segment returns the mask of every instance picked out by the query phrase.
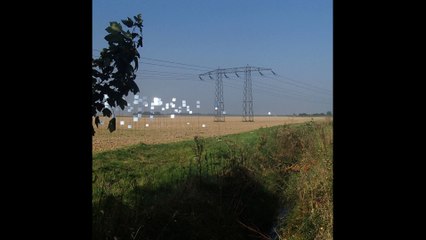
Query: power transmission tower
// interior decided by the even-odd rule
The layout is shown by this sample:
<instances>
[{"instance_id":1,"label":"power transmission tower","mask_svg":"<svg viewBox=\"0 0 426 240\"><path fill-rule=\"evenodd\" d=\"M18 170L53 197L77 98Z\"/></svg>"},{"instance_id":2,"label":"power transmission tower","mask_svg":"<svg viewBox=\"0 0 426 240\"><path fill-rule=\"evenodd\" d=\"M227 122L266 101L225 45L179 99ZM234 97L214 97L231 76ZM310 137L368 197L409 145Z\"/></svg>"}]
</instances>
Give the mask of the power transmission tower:
<instances>
[{"instance_id":1,"label":"power transmission tower","mask_svg":"<svg viewBox=\"0 0 426 240\"><path fill-rule=\"evenodd\" d=\"M223 82L222 75L224 73L218 72L217 72L216 84L214 85L216 86L215 91L215 120L213 121L219 122L223 122L225 121L224 108L223 86Z\"/></svg>"},{"instance_id":2,"label":"power transmission tower","mask_svg":"<svg viewBox=\"0 0 426 240\"><path fill-rule=\"evenodd\" d=\"M218 122L221 121L225 121L224 109L223 86L223 76L228 77L226 74L234 73L237 77L239 77L238 73L244 72L245 74L244 82L243 99L243 122L253 122L254 120L253 105L252 86L251 71L257 71L262 77L263 75L260 71L271 71L274 75L275 73L269 68L253 67L248 65L245 67L238 67L234 68L218 69L201 74L200 73L199 77L202 81L203 79L202 77L208 76L212 80L212 75L216 75L215 88L215 116L214 121Z\"/></svg>"},{"instance_id":3,"label":"power transmission tower","mask_svg":"<svg viewBox=\"0 0 426 240\"><path fill-rule=\"evenodd\" d=\"M254 121L253 106L252 87L251 71L249 71L248 67L246 67L245 74L244 84L243 99L243 122L248 122L246 121L252 122Z\"/></svg>"}]
</instances>

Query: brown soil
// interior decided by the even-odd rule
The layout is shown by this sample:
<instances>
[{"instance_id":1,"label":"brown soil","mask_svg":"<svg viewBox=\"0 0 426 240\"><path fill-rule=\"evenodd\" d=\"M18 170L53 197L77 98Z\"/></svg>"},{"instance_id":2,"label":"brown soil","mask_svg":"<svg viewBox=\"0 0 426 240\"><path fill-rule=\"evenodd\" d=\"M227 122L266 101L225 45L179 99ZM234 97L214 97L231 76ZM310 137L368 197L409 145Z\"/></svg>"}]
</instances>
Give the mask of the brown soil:
<instances>
[{"instance_id":1,"label":"brown soil","mask_svg":"<svg viewBox=\"0 0 426 240\"><path fill-rule=\"evenodd\" d=\"M107 129L109 118L101 118L104 124L95 129L96 133L92 140L94 153L123 147L140 143L151 144L167 143L193 139L194 136L210 137L237 133L249 131L263 127L268 127L278 125L291 124L305 122L314 119L314 121L323 121L327 117L254 117L255 122L242 122L242 117L238 116L227 116L225 122L214 122L212 116L177 116L173 120L169 116L155 117L153 120L145 116L137 122L132 122L132 117L117 117L117 130L111 133ZM124 127L120 125L120 121L125 121ZM132 124L132 128L128 129L128 124ZM149 124L148 128L145 124ZM205 127L201 126L205 123Z\"/></svg>"}]
</instances>

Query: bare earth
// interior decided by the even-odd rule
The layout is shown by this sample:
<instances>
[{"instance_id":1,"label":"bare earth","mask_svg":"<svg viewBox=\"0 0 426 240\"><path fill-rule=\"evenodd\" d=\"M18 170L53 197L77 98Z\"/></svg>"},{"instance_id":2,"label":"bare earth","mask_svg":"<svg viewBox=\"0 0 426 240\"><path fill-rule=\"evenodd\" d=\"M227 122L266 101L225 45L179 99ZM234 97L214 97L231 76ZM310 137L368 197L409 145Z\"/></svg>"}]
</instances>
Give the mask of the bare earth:
<instances>
[{"instance_id":1,"label":"bare earth","mask_svg":"<svg viewBox=\"0 0 426 240\"><path fill-rule=\"evenodd\" d=\"M141 143L152 144L167 143L193 139L194 136L210 137L250 131L262 127L268 127L278 125L300 123L312 120L317 121L324 121L327 117L269 117L265 116L259 117L254 117L255 122L242 122L242 116L226 116L226 122L213 122L213 116L177 116L173 119L168 116L156 116L153 120L145 116L137 122L133 122L131 117L117 117L116 121L117 130L111 133L107 129L107 125L110 119L108 118L100 118L105 123L97 129L95 128L96 133L92 140L93 148L94 153L120 148ZM120 121L125 121L124 127L120 125ZM132 124L132 128L128 129L128 124ZM205 123L205 127L201 126Z\"/></svg>"}]
</instances>

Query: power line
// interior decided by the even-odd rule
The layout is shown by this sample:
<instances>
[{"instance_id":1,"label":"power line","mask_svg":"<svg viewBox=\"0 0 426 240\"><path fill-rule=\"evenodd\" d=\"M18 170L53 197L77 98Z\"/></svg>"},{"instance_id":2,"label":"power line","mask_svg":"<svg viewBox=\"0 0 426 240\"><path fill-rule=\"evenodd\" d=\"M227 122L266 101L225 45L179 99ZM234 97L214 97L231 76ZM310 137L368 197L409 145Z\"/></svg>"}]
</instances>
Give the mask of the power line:
<instances>
[{"instance_id":1,"label":"power line","mask_svg":"<svg viewBox=\"0 0 426 240\"><path fill-rule=\"evenodd\" d=\"M161 76L157 76L153 75L151 76L147 75L149 76L140 76L136 77L136 80L140 80L144 81L151 80L167 80L184 81L198 81L196 82L200 81L194 78L193 79L185 77L179 77Z\"/></svg>"},{"instance_id":2,"label":"power line","mask_svg":"<svg viewBox=\"0 0 426 240\"><path fill-rule=\"evenodd\" d=\"M254 84L254 85L257 89L261 89L265 90L279 94L283 94L288 96L292 96L300 98L308 99L309 98L315 98L324 101L329 101L329 99L325 99L318 97L310 95L306 95L290 92L283 91L279 89L271 87Z\"/></svg>"},{"instance_id":3,"label":"power line","mask_svg":"<svg viewBox=\"0 0 426 240\"><path fill-rule=\"evenodd\" d=\"M280 86L272 85L269 82L263 81L261 83L263 87L268 87L274 90L280 90L286 92L292 91L291 92L291 93L295 93L302 96L307 94L304 92L298 91L300 90L294 90L296 89L291 90L286 88L284 88ZM229 78L234 79L235 79L235 77L231 75ZM265 77L270 78L270 77L265 76ZM315 93L319 93L314 91L313 91ZM257 83L255 82L254 82L252 83ZM328 96L330 95L328 94L327 94ZM261 78L260 76L259 78ZM255 79L257 79L256 77Z\"/></svg>"},{"instance_id":4,"label":"power line","mask_svg":"<svg viewBox=\"0 0 426 240\"><path fill-rule=\"evenodd\" d=\"M282 77L288 80L286 81L288 82L292 82L294 86L295 85L298 85L302 87L305 85L305 87L311 89L311 90L314 89L328 93L331 93L331 91L326 89L321 88L313 85L298 81L297 81L293 79L282 75L276 74L276 76ZM281 78L281 80L285 81L287 80L285 80Z\"/></svg>"},{"instance_id":5,"label":"power line","mask_svg":"<svg viewBox=\"0 0 426 240\"><path fill-rule=\"evenodd\" d=\"M253 104L252 85L252 78L251 76L253 71L258 71L262 76L261 71L273 71L269 68L255 67L247 65L248 66L242 67L229 68L221 69L219 68L215 70L199 74L199 78L203 81L202 77L208 77L212 79L212 75L216 76L215 85L215 121L225 121L224 110L223 85L223 77L228 78L227 74L233 74L244 73L244 78L243 101L243 113L242 117L244 122L253 122L254 120Z\"/></svg>"},{"instance_id":6,"label":"power line","mask_svg":"<svg viewBox=\"0 0 426 240\"><path fill-rule=\"evenodd\" d=\"M320 91L323 93L331 93L331 91L314 85L298 81L294 79L284 75L280 74L275 74L274 72L274 76L281 77L280 79L275 78L273 77L265 76L265 77L273 79L277 81L282 80L279 82L283 82L306 90L316 91L318 92ZM205 69L213 69L210 67L192 64L183 63L174 61L158 59L157 58L141 57L141 59L144 59L153 61L170 63L180 65L193 67ZM185 68L176 66L164 65L139 61L143 63L150 65L166 67L172 68L185 69L198 71L201 69L189 68ZM101 51L97 49L92 49L95 51L101 52ZM285 78L287 80L285 80L281 78ZM263 75L260 71L259 73Z\"/></svg>"},{"instance_id":7,"label":"power line","mask_svg":"<svg viewBox=\"0 0 426 240\"><path fill-rule=\"evenodd\" d=\"M314 103L329 104L326 99L322 99L325 101L314 101L308 98L310 96L306 96L299 94L292 94L284 92L274 86L259 85L255 83L253 85L255 89L268 94L267 96L271 96L283 99L283 97L288 97L297 100ZM135 79L139 80L152 81L150 80L161 81L186 81L195 82L207 83L209 84L214 82L212 81L200 81L194 77L193 79L185 77L166 77L153 75L151 76L143 76L147 78L141 78L140 75ZM233 82L227 82L229 83L224 83L224 87L225 86L235 89L239 89L242 87Z\"/></svg>"},{"instance_id":8,"label":"power line","mask_svg":"<svg viewBox=\"0 0 426 240\"><path fill-rule=\"evenodd\" d=\"M278 98L278 99L282 100L285 98L289 98L300 101L313 103L320 104L324 104L328 105L331 103L327 102L319 101L315 101L301 95L294 95L282 92L281 92L277 89L265 87L260 85L254 84L253 86L256 90L261 91L258 94L270 97ZM185 81L196 82L206 84L212 84L215 82L211 81L200 81L196 78L192 79L188 78L170 78L158 77L155 76L144 79L143 80L150 81L150 80L161 81L176 81L174 82ZM238 90L242 89L241 88L237 83L232 82L228 82L223 84L224 86ZM141 78L137 76L136 80L142 80Z\"/></svg>"},{"instance_id":9,"label":"power line","mask_svg":"<svg viewBox=\"0 0 426 240\"><path fill-rule=\"evenodd\" d=\"M141 57L141 59L145 59L155 61L170 63L175 64L189 66L201 68L206 69L212 69L214 68L203 66L191 64L181 63L167 60L163 60L152 58L145 57Z\"/></svg>"},{"instance_id":10,"label":"power line","mask_svg":"<svg viewBox=\"0 0 426 240\"><path fill-rule=\"evenodd\" d=\"M312 95L307 95L307 93L306 92L302 92L294 89L292 90L281 87L282 86L271 85L267 82L266 81L258 82L254 81L253 83L255 87L262 88L269 90L276 91L278 90L284 92L290 93L294 95L294 96L305 97L312 97ZM230 74L228 78L229 78L233 80L236 79L236 76L231 75ZM325 101L327 101L330 99L324 99L323 96L319 96L317 97ZM255 83L258 83L262 85L258 85Z\"/></svg>"},{"instance_id":11,"label":"power line","mask_svg":"<svg viewBox=\"0 0 426 240\"><path fill-rule=\"evenodd\" d=\"M145 80L168 81L195 81L199 82L195 75L194 75L189 72L176 72L158 71L147 69L145 69L138 75L137 80ZM296 90L292 90L292 95L284 93L289 91L289 90L262 82L262 85L258 85L254 83L255 88L267 93L272 96L280 97L287 96L287 97L298 98L303 101L313 102L305 98L302 92ZM317 93L329 95L331 91L312 85L298 81L283 75L279 75L274 73L275 77L265 76L259 71L262 76L272 79L278 82L287 84ZM167 65L143 61L139 61L139 63L143 63L142 67L149 65L161 67L181 69L183 70L200 71L198 68L207 69L212 69L209 67L192 64L182 63L173 61L157 59L156 58L140 57L143 59L150 61L162 62L174 64L182 66ZM223 84L232 88L238 89L240 88L230 84ZM233 78L233 74L229 77L224 73L226 78ZM101 52L99 49L93 49L94 51ZM183 66L189 66L190 67L181 67ZM150 74L144 74L146 73L152 73ZM203 82L207 84L207 81ZM318 101L313 103L319 103Z\"/></svg>"},{"instance_id":12,"label":"power line","mask_svg":"<svg viewBox=\"0 0 426 240\"><path fill-rule=\"evenodd\" d=\"M147 70L146 69L142 72L146 72L161 73L176 74L190 75L193 76L197 77L197 74L188 73L178 72L167 72L163 71Z\"/></svg>"},{"instance_id":13,"label":"power line","mask_svg":"<svg viewBox=\"0 0 426 240\"><path fill-rule=\"evenodd\" d=\"M291 82L288 82L282 79L278 79L273 77L267 76L265 76L265 77L276 81L282 83L294 86L295 87L306 90L320 94L329 95L331 94L331 92L327 92L324 90L320 90L313 88L296 84Z\"/></svg>"},{"instance_id":14,"label":"power line","mask_svg":"<svg viewBox=\"0 0 426 240\"><path fill-rule=\"evenodd\" d=\"M168 77L179 77L194 78L197 76L186 74L177 74L155 73L146 72L146 73L137 74L137 76L151 76Z\"/></svg>"},{"instance_id":15,"label":"power line","mask_svg":"<svg viewBox=\"0 0 426 240\"><path fill-rule=\"evenodd\" d=\"M269 88L265 86L254 84L253 83L254 88L258 90L262 91L269 94L273 94L282 98L284 96L285 96L300 100L305 101L313 102L314 101L309 101L308 96L298 95L294 95L280 91L279 90L279 89L271 87L272 88ZM237 84L233 82L228 82L228 84L232 83L235 84ZM240 88L240 86L236 87L233 88ZM231 85L227 85L225 86L229 86ZM324 100L326 99L321 99ZM316 103L315 101L314 103Z\"/></svg>"},{"instance_id":16,"label":"power line","mask_svg":"<svg viewBox=\"0 0 426 240\"><path fill-rule=\"evenodd\" d=\"M254 85L254 88L268 95L266 95L259 93L257 93L268 97L270 96L278 98L283 101L283 97L286 97L291 98L295 100L313 103L320 104L324 104L329 105L330 103L319 101L314 101L306 98L302 96L299 96L287 94L281 92L277 92L269 89L266 89L256 85ZM224 86L240 90L241 88L241 86L236 86L236 84L235 83L231 84L228 82L229 83L224 83ZM211 81L205 81L202 83L214 83Z\"/></svg>"},{"instance_id":17,"label":"power line","mask_svg":"<svg viewBox=\"0 0 426 240\"><path fill-rule=\"evenodd\" d=\"M205 66L198 65L185 63L177 62L175 61L165 60L154 58L144 57L140 57L140 59L144 59L152 61L161 62L169 63L179 65L188 66L197 68L201 68L196 70L202 70L208 70L213 69L213 68ZM101 52L101 51L97 49L93 49L94 51ZM161 66L160 65L158 63L157 65ZM162 66L164 66L165 65L161 65Z\"/></svg>"},{"instance_id":18,"label":"power line","mask_svg":"<svg viewBox=\"0 0 426 240\"><path fill-rule=\"evenodd\" d=\"M274 90L260 87L255 85L255 89L260 90L258 91L263 91L269 94L273 94L277 96L285 97L289 97L298 100L305 101L315 103L319 103L330 104L324 100L323 101L313 100L304 96L298 95L292 95L287 93L279 92L278 90Z\"/></svg>"},{"instance_id":19,"label":"power line","mask_svg":"<svg viewBox=\"0 0 426 240\"><path fill-rule=\"evenodd\" d=\"M275 77L265 76L267 78L273 79L273 80L287 84L300 88L314 92L329 95L327 94L332 93L328 90L323 89L312 85L297 81L291 78L281 75L276 74L278 75L277 76L283 77L287 79L288 80L280 79L282 78L279 79ZM156 66L172 68L191 70L198 71L200 69L183 67L178 66L166 65L140 61L140 63ZM206 68L208 67L196 65L180 63L166 60L154 59L155 58L140 57L142 58L150 60L165 62L189 66L194 66L198 68L199 67ZM183 73L175 73L178 74L185 74ZM100 50L94 49L98 52ZM148 70L143 70L146 71L150 71ZM156 71L159 72L160 74L160 71ZM230 77L225 76L228 78Z\"/></svg>"},{"instance_id":20,"label":"power line","mask_svg":"<svg viewBox=\"0 0 426 240\"><path fill-rule=\"evenodd\" d=\"M185 69L197 71L200 71L200 69L191 68L176 66L166 65L151 63L146 62L142 61L139 61L139 63L141 63L151 65L165 67L174 68L181 69Z\"/></svg>"},{"instance_id":21,"label":"power line","mask_svg":"<svg viewBox=\"0 0 426 240\"><path fill-rule=\"evenodd\" d=\"M253 86L257 89L268 93L272 93L282 97L285 96L287 96L304 100L308 99L308 97L316 97L314 96L305 95L302 93L298 94L294 94L294 92L288 93L290 92L284 91L279 91L284 89L281 89L279 87L273 86L268 85L263 82L262 85L260 85L255 82L253 82ZM231 82L227 82L230 83L236 84L237 83ZM329 100L323 99L320 100L328 101Z\"/></svg>"}]
</instances>

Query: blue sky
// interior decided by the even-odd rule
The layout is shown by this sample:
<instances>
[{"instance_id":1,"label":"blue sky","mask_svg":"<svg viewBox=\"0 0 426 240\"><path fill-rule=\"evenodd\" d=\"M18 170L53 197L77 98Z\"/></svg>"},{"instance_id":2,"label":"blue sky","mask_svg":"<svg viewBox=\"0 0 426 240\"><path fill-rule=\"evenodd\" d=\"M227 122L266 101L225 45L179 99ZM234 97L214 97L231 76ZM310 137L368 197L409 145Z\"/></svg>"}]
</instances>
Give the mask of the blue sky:
<instances>
[{"instance_id":1,"label":"blue sky","mask_svg":"<svg viewBox=\"0 0 426 240\"><path fill-rule=\"evenodd\" d=\"M270 111L274 114L313 113L332 111L333 55L333 13L332 0L176 0L93 0L93 53L95 57L102 48L108 46L103 38L106 34L105 29L111 21L118 21L141 13L144 21L144 47L139 49L143 58L137 81L143 96L162 98L163 102L170 102L172 97L187 100L188 104L195 106L196 99L201 101L201 112L207 113L213 111L214 99L214 84L212 80L200 81L197 75L219 67L224 68L251 66L272 68L279 76L275 76L269 72L264 73L266 77L262 77L256 72L252 72L253 82L254 114L265 114ZM231 114L242 114L242 79L235 76L224 80L224 94L225 110ZM174 63L202 66L204 68L179 64Z\"/></svg>"}]
</instances>

